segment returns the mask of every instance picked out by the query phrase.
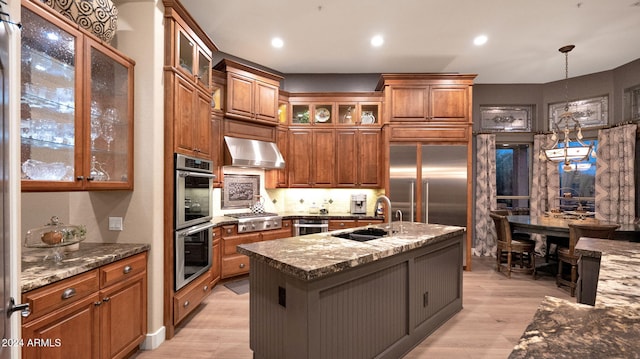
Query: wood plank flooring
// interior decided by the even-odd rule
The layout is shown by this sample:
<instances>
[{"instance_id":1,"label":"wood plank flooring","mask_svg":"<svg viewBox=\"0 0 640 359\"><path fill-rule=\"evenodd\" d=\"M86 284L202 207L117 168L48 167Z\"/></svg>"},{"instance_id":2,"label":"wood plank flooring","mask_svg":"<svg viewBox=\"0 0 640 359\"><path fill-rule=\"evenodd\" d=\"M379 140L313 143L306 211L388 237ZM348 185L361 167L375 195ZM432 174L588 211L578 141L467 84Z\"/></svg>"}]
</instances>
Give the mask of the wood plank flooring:
<instances>
[{"instance_id":1,"label":"wood plank flooring","mask_svg":"<svg viewBox=\"0 0 640 359\"><path fill-rule=\"evenodd\" d=\"M506 358L531 320L541 300L547 295L575 301L566 291L556 287L554 277L542 274L535 282L530 275L513 274L511 280L494 270L494 259L489 257L473 257L473 271L463 273L463 310L456 315L404 357L409 359L424 358L434 359L441 358L475 359L486 358ZM165 342L156 350L139 352L132 357L138 359L169 358L174 359L183 357L196 358L235 359L252 358L252 352L249 347L249 294L237 295L223 285L217 285L213 292L190 319L179 328L173 339Z\"/></svg>"}]
</instances>

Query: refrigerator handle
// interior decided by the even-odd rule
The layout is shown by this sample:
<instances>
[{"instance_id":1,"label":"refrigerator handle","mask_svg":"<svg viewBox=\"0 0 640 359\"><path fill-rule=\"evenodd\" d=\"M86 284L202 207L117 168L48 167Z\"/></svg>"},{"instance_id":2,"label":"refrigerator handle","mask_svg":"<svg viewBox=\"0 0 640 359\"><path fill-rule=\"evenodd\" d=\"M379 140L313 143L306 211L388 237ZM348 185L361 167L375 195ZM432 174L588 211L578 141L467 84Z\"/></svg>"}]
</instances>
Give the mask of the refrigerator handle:
<instances>
[{"instance_id":1,"label":"refrigerator handle","mask_svg":"<svg viewBox=\"0 0 640 359\"><path fill-rule=\"evenodd\" d=\"M412 181L410 183L410 197L411 201L410 208L410 221L415 221L414 213L415 203L415 183L416 182Z\"/></svg>"},{"instance_id":2,"label":"refrigerator handle","mask_svg":"<svg viewBox=\"0 0 640 359\"><path fill-rule=\"evenodd\" d=\"M424 223L429 223L429 183L428 179L423 181L424 195Z\"/></svg>"}]
</instances>

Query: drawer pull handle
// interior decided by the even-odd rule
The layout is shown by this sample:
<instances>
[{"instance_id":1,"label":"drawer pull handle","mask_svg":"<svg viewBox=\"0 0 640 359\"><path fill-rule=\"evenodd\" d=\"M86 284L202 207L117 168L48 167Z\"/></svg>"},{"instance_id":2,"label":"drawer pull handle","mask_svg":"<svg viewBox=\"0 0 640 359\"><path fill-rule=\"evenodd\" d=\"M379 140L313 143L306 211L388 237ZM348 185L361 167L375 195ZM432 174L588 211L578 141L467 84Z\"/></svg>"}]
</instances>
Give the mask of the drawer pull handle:
<instances>
[{"instance_id":1,"label":"drawer pull handle","mask_svg":"<svg viewBox=\"0 0 640 359\"><path fill-rule=\"evenodd\" d=\"M189 301L185 301L183 305L184 308L187 308L189 306L190 302Z\"/></svg>"},{"instance_id":2,"label":"drawer pull handle","mask_svg":"<svg viewBox=\"0 0 640 359\"><path fill-rule=\"evenodd\" d=\"M245 268L245 264L244 263L240 263L239 268Z\"/></svg>"},{"instance_id":3,"label":"drawer pull handle","mask_svg":"<svg viewBox=\"0 0 640 359\"><path fill-rule=\"evenodd\" d=\"M123 273L126 274L130 273L132 271L132 267L129 265L125 266L123 269Z\"/></svg>"},{"instance_id":4,"label":"drawer pull handle","mask_svg":"<svg viewBox=\"0 0 640 359\"><path fill-rule=\"evenodd\" d=\"M65 290L64 290L61 296L62 299L65 300L71 298L76 295L76 290L73 288L69 288Z\"/></svg>"},{"instance_id":5,"label":"drawer pull handle","mask_svg":"<svg viewBox=\"0 0 640 359\"><path fill-rule=\"evenodd\" d=\"M204 293L205 292L209 289L207 285L206 284L203 288Z\"/></svg>"}]
</instances>

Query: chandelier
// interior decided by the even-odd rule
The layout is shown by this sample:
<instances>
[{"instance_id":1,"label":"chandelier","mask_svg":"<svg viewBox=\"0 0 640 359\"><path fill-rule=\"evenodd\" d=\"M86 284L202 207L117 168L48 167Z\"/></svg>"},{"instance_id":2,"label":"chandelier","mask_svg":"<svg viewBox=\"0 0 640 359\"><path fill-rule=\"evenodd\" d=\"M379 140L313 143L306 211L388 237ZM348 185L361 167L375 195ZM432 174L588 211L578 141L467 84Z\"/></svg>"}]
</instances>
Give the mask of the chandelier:
<instances>
[{"instance_id":1,"label":"chandelier","mask_svg":"<svg viewBox=\"0 0 640 359\"><path fill-rule=\"evenodd\" d=\"M593 150L593 144L587 144L582 141L583 137L579 120L576 117L576 113L569 111L568 88L568 53L576 46L572 45L560 47L559 51L565 55L565 103L564 112L553 121L551 138L554 142L550 148L542 148L540 158L545 159L552 162L563 163L563 170L570 171L575 167L575 163L587 160L591 154L595 157L595 153ZM575 140L580 145L570 147L571 136L575 131ZM559 145L560 141L564 144L561 148ZM561 141L560 140L560 134L564 135Z\"/></svg>"}]
</instances>

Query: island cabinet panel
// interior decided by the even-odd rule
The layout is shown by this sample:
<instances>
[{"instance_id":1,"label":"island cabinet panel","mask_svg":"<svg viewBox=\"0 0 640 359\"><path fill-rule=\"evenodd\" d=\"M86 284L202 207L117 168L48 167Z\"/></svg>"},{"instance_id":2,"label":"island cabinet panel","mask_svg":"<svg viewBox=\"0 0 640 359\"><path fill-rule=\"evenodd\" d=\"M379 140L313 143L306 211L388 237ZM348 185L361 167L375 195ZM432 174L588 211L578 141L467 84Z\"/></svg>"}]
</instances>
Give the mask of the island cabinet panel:
<instances>
[{"instance_id":1,"label":"island cabinet panel","mask_svg":"<svg viewBox=\"0 0 640 359\"><path fill-rule=\"evenodd\" d=\"M250 345L256 359L267 358L397 358L402 356L450 318L462 309L462 235L457 235L424 246L314 279L304 280L269 265L258 257L251 256L250 289Z\"/></svg>"}]
</instances>

